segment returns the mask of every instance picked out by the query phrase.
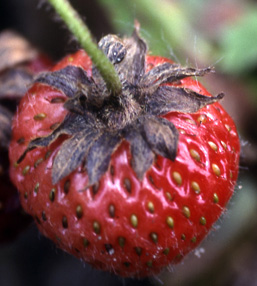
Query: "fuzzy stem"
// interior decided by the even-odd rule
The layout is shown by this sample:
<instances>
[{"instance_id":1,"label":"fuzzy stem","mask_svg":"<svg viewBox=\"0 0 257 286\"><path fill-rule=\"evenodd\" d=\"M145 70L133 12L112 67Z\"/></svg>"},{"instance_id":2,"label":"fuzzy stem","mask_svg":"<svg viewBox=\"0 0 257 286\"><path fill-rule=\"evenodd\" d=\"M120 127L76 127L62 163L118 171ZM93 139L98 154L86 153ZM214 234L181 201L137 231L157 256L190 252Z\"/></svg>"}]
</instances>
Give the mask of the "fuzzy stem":
<instances>
[{"instance_id":1,"label":"fuzzy stem","mask_svg":"<svg viewBox=\"0 0 257 286\"><path fill-rule=\"evenodd\" d=\"M114 94L120 94L122 87L118 75L115 70L114 67L109 60L93 41L90 31L77 12L71 5L68 0L47 0L53 7L72 33L77 39L83 49L85 50L100 73L106 84L108 89Z\"/></svg>"}]
</instances>

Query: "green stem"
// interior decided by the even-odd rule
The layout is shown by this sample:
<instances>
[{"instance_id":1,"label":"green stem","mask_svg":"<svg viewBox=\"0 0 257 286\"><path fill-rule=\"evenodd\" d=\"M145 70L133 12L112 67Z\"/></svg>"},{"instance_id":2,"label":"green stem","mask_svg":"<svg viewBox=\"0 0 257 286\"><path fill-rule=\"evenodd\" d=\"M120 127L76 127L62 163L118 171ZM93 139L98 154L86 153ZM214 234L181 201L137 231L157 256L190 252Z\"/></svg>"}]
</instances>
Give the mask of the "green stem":
<instances>
[{"instance_id":1,"label":"green stem","mask_svg":"<svg viewBox=\"0 0 257 286\"><path fill-rule=\"evenodd\" d=\"M58 14L65 23L69 29L79 42L82 48L85 50L100 73L106 84L108 89L112 91L112 93L117 94L121 92L122 87L117 73L110 61L94 42L92 39L91 33L75 9L71 5L68 0L48 0Z\"/></svg>"}]
</instances>

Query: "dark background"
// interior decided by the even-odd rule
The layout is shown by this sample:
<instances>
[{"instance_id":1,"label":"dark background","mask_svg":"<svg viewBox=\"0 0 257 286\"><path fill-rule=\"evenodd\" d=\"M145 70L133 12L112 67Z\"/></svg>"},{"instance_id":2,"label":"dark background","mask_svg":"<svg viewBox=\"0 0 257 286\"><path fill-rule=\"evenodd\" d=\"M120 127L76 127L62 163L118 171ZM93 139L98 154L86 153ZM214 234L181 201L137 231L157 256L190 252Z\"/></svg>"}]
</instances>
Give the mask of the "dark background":
<instances>
[{"instance_id":1,"label":"dark background","mask_svg":"<svg viewBox=\"0 0 257 286\"><path fill-rule=\"evenodd\" d=\"M212 93L223 91L227 94L223 104L237 124L241 140L242 149L239 178L235 193L226 212L215 226L213 231L198 249L189 255L181 265L171 267L159 276L143 280L124 279L92 269L90 266L55 248L52 242L41 236L33 224L14 241L0 246L0 286L25 286L35 285L39 286L66 285L124 285L128 286L159 285L208 285L257 286L257 270L257 192L256 170L257 164L257 48L257 8L256 1L202 0L197 1L183 0L179 1L159 0L146 1L132 0L97 0L73 0L71 2L84 18L96 40L108 33L131 33L134 19L141 21L142 31L153 52L169 57L182 63L204 66L215 65L217 72L203 81ZM10 28L16 30L55 61L76 50L79 46L52 11L43 1L31 0L0 0L0 31Z\"/></svg>"}]
</instances>

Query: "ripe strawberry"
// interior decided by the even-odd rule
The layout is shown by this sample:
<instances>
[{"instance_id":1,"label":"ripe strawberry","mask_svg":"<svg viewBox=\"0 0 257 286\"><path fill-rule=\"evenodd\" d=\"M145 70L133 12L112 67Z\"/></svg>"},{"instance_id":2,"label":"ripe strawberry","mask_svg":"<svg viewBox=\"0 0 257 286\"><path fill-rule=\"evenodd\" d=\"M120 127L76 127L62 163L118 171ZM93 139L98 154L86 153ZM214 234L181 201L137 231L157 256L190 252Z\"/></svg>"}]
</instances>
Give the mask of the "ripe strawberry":
<instances>
[{"instance_id":1,"label":"ripe strawberry","mask_svg":"<svg viewBox=\"0 0 257 286\"><path fill-rule=\"evenodd\" d=\"M30 46L28 42L16 33L11 31L5 31L0 34L0 242L6 242L15 238L18 233L31 222L31 218L22 211L17 190L11 182L9 176L9 172L8 147L11 135L11 126L13 111L16 109L17 103L27 89L27 85L31 83L34 75L41 71L49 69L50 65L50 60Z\"/></svg>"},{"instance_id":2,"label":"ripe strawberry","mask_svg":"<svg viewBox=\"0 0 257 286\"><path fill-rule=\"evenodd\" d=\"M10 148L11 177L20 192L23 208L34 217L41 232L54 241L59 247L99 268L124 276L142 277L156 273L170 263L177 263L204 238L223 211L233 192L237 177L240 146L235 126L232 120L217 101L222 98L222 93L213 98L198 81L193 80L189 76L201 76L213 70L209 68L205 69L184 68L165 58L147 55L147 47L136 28L131 38L121 39L110 34L100 40L99 45L114 65L122 83L122 94L110 94L98 72L84 51L80 51L65 58L51 72L40 75L22 101L13 122L13 136Z\"/></svg>"}]
</instances>

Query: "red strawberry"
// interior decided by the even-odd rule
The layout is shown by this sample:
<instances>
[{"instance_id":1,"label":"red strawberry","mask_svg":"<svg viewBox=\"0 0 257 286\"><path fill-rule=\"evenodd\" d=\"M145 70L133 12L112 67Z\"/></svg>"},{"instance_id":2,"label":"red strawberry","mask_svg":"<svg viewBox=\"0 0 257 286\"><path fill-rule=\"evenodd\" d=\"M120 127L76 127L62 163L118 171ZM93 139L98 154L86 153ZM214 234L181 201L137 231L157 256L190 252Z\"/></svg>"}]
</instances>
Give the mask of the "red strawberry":
<instances>
[{"instance_id":1,"label":"red strawberry","mask_svg":"<svg viewBox=\"0 0 257 286\"><path fill-rule=\"evenodd\" d=\"M11 125L13 113L17 106L17 102L27 89L27 85L31 83L34 75L39 72L50 68L50 60L30 46L28 42L14 32L8 31L0 33L0 242L4 242L9 241L15 237L32 219L23 212L19 200L18 192L12 183L10 182L9 173L8 147L11 135Z\"/></svg>"},{"instance_id":2,"label":"red strawberry","mask_svg":"<svg viewBox=\"0 0 257 286\"><path fill-rule=\"evenodd\" d=\"M110 94L104 82L86 54L82 51L67 57L50 72L41 75L22 100L13 123L13 137L10 148L11 177L20 192L23 208L34 217L41 232L54 241L63 249L99 268L124 276L135 276L140 277L157 273L169 263L176 263L200 243L220 216L233 192L237 177L240 145L235 126L232 120L217 101L222 98L223 94L212 97L198 81L193 80L189 76L201 76L213 70L184 68L164 58L147 55L147 46L135 30L132 37L123 39L110 35L103 38L98 44L114 65L122 83L122 94Z\"/></svg>"}]
</instances>

